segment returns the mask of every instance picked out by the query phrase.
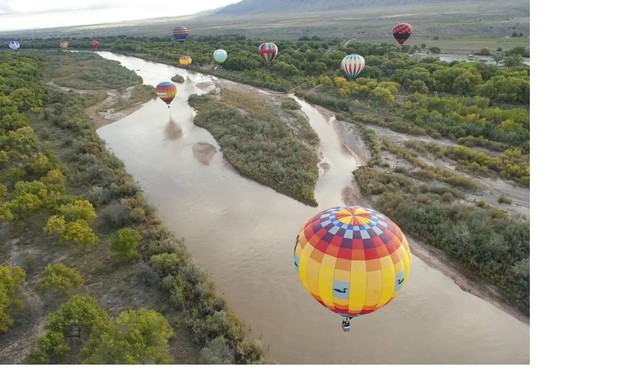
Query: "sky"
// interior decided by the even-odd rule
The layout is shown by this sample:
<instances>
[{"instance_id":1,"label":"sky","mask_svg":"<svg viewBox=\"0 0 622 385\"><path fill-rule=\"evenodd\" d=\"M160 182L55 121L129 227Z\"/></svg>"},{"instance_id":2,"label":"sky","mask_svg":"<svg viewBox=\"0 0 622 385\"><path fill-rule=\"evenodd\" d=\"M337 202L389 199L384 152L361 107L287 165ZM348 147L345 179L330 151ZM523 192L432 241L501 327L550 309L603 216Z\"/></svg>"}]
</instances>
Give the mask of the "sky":
<instances>
[{"instance_id":1,"label":"sky","mask_svg":"<svg viewBox=\"0 0 622 385\"><path fill-rule=\"evenodd\" d=\"M31 0L0 0L0 31L7 31L80 25L114 22L194 14L198 12L217 8L238 2L241 0L185 0L181 1L167 0Z\"/></svg>"}]
</instances>

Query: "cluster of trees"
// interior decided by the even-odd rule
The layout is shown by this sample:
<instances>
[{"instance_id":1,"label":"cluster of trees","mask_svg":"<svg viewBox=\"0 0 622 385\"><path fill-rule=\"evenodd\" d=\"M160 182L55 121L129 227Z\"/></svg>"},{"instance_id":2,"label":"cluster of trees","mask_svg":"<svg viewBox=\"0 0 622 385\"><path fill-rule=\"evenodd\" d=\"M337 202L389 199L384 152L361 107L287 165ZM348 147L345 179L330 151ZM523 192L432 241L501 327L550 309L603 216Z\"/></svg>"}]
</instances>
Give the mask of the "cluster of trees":
<instances>
[{"instance_id":1,"label":"cluster of trees","mask_svg":"<svg viewBox=\"0 0 622 385\"><path fill-rule=\"evenodd\" d=\"M520 150L515 148L507 149L498 154L493 154L474 150L464 146L441 146L437 144L414 141L408 141L403 144L408 148L413 149L420 153L431 153L438 157L451 159L455 161L460 169L464 170L472 174L497 176L515 181L520 185L529 186L530 176L530 170L529 157Z\"/></svg>"},{"instance_id":2,"label":"cluster of trees","mask_svg":"<svg viewBox=\"0 0 622 385\"><path fill-rule=\"evenodd\" d=\"M143 295L152 286L157 296L162 295L171 305L165 313L141 307L121 313L113 320L98 303L98 299L79 295L85 282L77 269L57 263L54 259L41 270L36 265L28 275L19 267L3 267L0 273L0 332L11 327L13 314L20 309L19 284L33 285L47 301L69 299L47 317L45 331L26 360L32 363L169 363L173 361L167 344L173 332L167 320L171 315L182 322L175 327L186 328L201 357L192 359L204 363L265 363L259 342L247 337L243 325L216 290L204 271L196 265L183 245L162 224L118 159L108 152L104 143L97 135L84 110L98 100L91 95L65 91L54 85L43 86L57 80L54 76L72 67L79 54L31 55L22 53L2 57L0 89L9 91L0 95L0 119L12 114L23 121L26 126L0 125L0 219L41 236L40 242L47 242L45 232L59 235L57 246L68 261L81 265L85 258L94 258L89 265L89 280L108 280L108 274L129 274L126 281L138 279ZM32 91L32 98L12 97L13 87L6 87L7 82ZM103 257L118 261L102 271L96 268ZM118 79L128 79L126 86L137 85L131 76L117 75ZM17 104L33 107L20 112ZM130 72L117 65L113 71ZM137 278L131 275L132 270L141 272ZM54 65L45 70L46 63L54 61ZM68 247L67 242L76 243L77 248ZM94 86L105 83L99 77ZM29 127L29 117L33 118L33 128Z\"/></svg>"},{"instance_id":3,"label":"cluster of trees","mask_svg":"<svg viewBox=\"0 0 622 385\"><path fill-rule=\"evenodd\" d=\"M318 137L309 129L297 136L279 116L291 111L291 102L280 111L271 106L260 98L232 90L222 89L223 100L219 101L209 95L191 96L189 102L197 111L194 123L209 130L218 141L227 160L242 174L256 180L300 201L317 207L314 195L315 184L318 177L317 163L319 162L317 154ZM243 109L251 114L239 113L238 108Z\"/></svg>"},{"instance_id":4,"label":"cluster of trees","mask_svg":"<svg viewBox=\"0 0 622 385\"><path fill-rule=\"evenodd\" d=\"M37 339L36 346L26 359L27 364L64 364L80 362L88 364L165 364L174 362L168 352L168 342L173 334L173 330L164 316L156 311L144 309L122 311L114 320L91 296L74 296L57 310L48 315L44 328L44 334Z\"/></svg>"}]
</instances>

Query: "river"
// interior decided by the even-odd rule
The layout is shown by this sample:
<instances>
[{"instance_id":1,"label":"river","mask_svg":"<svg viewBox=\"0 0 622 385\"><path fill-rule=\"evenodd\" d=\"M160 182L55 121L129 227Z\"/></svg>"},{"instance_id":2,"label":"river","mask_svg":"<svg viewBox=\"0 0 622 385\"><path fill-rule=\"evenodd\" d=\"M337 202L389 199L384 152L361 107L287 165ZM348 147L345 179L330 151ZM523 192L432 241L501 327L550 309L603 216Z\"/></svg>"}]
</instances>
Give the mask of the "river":
<instances>
[{"instance_id":1,"label":"river","mask_svg":"<svg viewBox=\"0 0 622 385\"><path fill-rule=\"evenodd\" d=\"M123 119L100 128L97 132L115 155L122 160L168 228L183 240L196 261L208 271L218 290L223 293L230 306L250 329L250 334L262 341L267 356L280 363L319 364L443 364L492 363L529 364L529 326L489 303L460 289L451 279L413 256L409 282L389 305L371 314L353 319L350 333L344 333L340 326L341 318L321 306L304 290L295 272L292 253L296 235L305 222L319 211L343 203L341 191L353 182L352 171L359 166L356 159L341 143L332 118L327 120L313 105L297 99L321 140L321 159L329 165L319 178L315 192L319 207L310 207L240 175L224 160L217 142L208 131L193 124L195 112L187 103L188 95L207 92L220 84L220 79L170 66L107 52L98 52L103 58L115 60L142 77L145 84L155 85L177 74L190 77L177 86L177 95L169 108L159 99L150 101ZM193 145L207 141L218 150L209 163L198 161L193 152Z\"/></svg>"}]
</instances>

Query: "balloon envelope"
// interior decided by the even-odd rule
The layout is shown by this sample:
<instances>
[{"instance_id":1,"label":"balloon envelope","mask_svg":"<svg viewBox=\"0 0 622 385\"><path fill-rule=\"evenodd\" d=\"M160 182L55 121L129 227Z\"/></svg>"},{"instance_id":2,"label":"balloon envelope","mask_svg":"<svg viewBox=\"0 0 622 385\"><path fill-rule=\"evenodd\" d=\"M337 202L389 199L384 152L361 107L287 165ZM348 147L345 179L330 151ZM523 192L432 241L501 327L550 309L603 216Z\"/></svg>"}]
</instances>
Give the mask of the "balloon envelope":
<instances>
[{"instance_id":1,"label":"balloon envelope","mask_svg":"<svg viewBox=\"0 0 622 385\"><path fill-rule=\"evenodd\" d=\"M303 227L298 235L294 252L294 263L298 276L306 290L321 304L339 315L351 317L367 314L377 310L391 301L405 285L410 271L410 249L406 238L397 225L384 215L372 209L358 206L339 206L322 211L311 218Z\"/></svg>"},{"instance_id":2,"label":"balloon envelope","mask_svg":"<svg viewBox=\"0 0 622 385\"><path fill-rule=\"evenodd\" d=\"M94 39L93 39L90 44L91 48L94 49L98 49L100 45L99 41Z\"/></svg>"},{"instance_id":3,"label":"balloon envelope","mask_svg":"<svg viewBox=\"0 0 622 385\"><path fill-rule=\"evenodd\" d=\"M411 36L413 29L411 25L407 23L397 23L394 28L393 27L392 33L396 41L400 44L402 44Z\"/></svg>"},{"instance_id":4,"label":"balloon envelope","mask_svg":"<svg viewBox=\"0 0 622 385\"><path fill-rule=\"evenodd\" d=\"M357 54L351 54L345 56L342 60L341 67L346 74L350 79L355 79L361 72L365 66L365 59L361 56Z\"/></svg>"},{"instance_id":5,"label":"balloon envelope","mask_svg":"<svg viewBox=\"0 0 622 385\"><path fill-rule=\"evenodd\" d=\"M188 55L183 55L179 57L179 62L181 66L185 68L191 65L192 61L192 58Z\"/></svg>"},{"instance_id":6,"label":"balloon envelope","mask_svg":"<svg viewBox=\"0 0 622 385\"><path fill-rule=\"evenodd\" d=\"M184 26L176 26L173 30L173 35L176 40L181 43L183 43L186 39L188 35L188 29Z\"/></svg>"},{"instance_id":7,"label":"balloon envelope","mask_svg":"<svg viewBox=\"0 0 622 385\"><path fill-rule=\"evenodd\" d=\"M227 57L227 52L223 49L218 49L213 52L213 56L216 63L221 64L222 64L226 61Z\"/></svg>"},{"instance_id":8,"label":"balloon envelope","mask_svg":"<svg viewBox=\"0 0 622 385\"><path fill-rule=\"evenodd\" d=\"M20 47L20 43L16 41L10 41L8 45L9 45L10 49L11 49L15 51L19 49Z\"/></svg>"},{"instance_id":9,"label":"balloon envelope","mask_svg":"<svg viewBox=\"0 0 622 385\"><path fill-rule=\"evenodd\" d=\"M67 50L69 45L67 41L62 41L59 46L61 50Z\"/></svg>"},{"instance_id":10,"label":"balloon envelope","mask_svg":"<svg viewBox=\"0 0 622 385\"><path fill-rule=\"evenodd\" d=\"M163 101L168 105L172 102L176 95L176 87L173 83L168 81L160 82L156 87L156 92L159 98Z\"/></svg>"},{"instance_id":11,"label":"balloon envelope","mask_svg":"<svg viewBox=\"0 0 622 385\"><path fill-rule=\"evenodd\" d=\"M278 53L278 49L277 45L271 42L264 42L266 43L262 43L259 47L258 52L265 63L269 66L271 62L275 59Z\"/></svg>"}]
</instances>

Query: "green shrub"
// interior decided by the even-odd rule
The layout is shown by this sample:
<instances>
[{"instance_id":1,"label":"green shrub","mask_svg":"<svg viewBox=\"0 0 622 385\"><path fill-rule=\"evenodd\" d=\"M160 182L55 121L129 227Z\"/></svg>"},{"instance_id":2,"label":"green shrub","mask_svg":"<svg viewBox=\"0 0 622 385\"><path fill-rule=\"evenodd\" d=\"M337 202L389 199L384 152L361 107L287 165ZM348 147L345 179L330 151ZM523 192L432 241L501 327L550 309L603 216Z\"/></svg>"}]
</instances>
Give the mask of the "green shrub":
<instances>
[{"instance_id":1,"label":"green shrub","mask_svg":"<svg viewBox=\"0 0 622 385\"><path fill-rule=\"evenodd\" d=\"M81 287L85 283L78 271L61 263L55 263L46 266L41 280L37 286L37 290L42 293L58 294L64 297L71 296L72 292Z\"/></svg>"},{"instance_id":2,"label":"green shrub","mask_svg":"<svg viewBox=\"0 0 622 385\"><path fill-rule=\"evenodd\" d=\"M512 204L512 200L509 198L503 195L500 195L498 199L498 203L503 204Z\"/></svg>"},{"instance_id":3,"label":"green shrub","mask_svg":"<svg viewBox=\"0 0 622 385\"><path fill-rule=\"evenodd\" d=\"M124 228L117 231L114 236L110 244L110 249L114 254L115 259L123 261L130 261L136 259L138 256L137 246L141 239L142 238L140 232L134 229Z\"/></svg>"}]
</instances>

